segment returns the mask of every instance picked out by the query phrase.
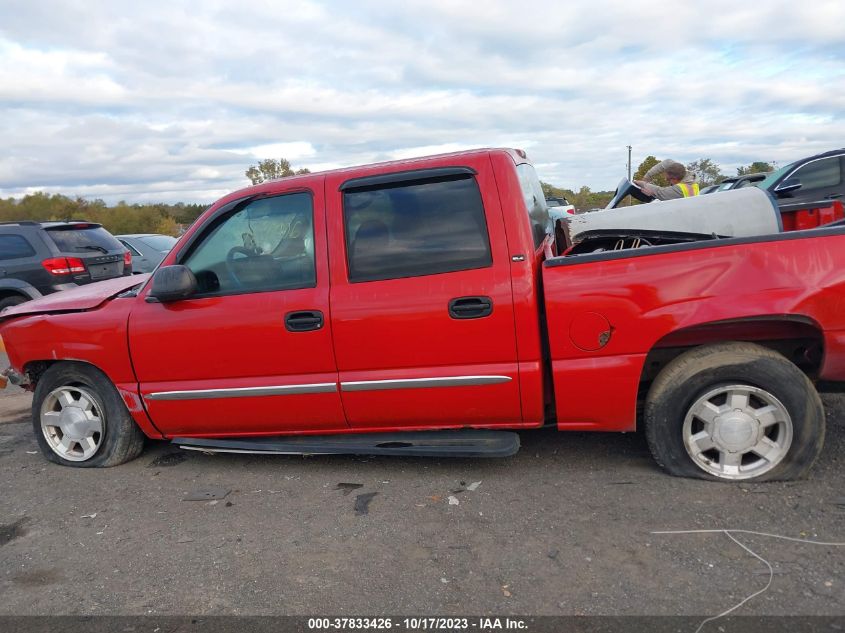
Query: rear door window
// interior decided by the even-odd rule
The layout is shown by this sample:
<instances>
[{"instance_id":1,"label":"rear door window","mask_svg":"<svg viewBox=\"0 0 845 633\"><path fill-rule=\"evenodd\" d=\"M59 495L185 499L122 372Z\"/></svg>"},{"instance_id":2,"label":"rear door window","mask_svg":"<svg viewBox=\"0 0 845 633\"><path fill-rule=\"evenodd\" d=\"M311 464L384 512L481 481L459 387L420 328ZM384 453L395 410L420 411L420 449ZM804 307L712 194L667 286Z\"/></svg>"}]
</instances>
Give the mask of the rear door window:
<instances>
[{"instance_id":1,"label":"rear door window","mask_svg":"<svg viewBox=\"0 0 845 633\"><path fill-rule=\"evenodd\" d=\"M84 229L70 226L45 227L46 232L62 253L69 253L98 252L102 253L123 250L122 244L103 227L86 225Z\"/></svg>"},{"instance_id":2,"label":"rear door window","mask_svg":"<svg viewBox=\"0 0 845 633\"><path fill-rule=\"evenodd\" d=\"M471 174L463 173L429 178L421 176L412 180L349 188L344 191L343 204L349 282L362 282L429 275L487 267L493 265L484 210L478 185Z\"/></svg>"}]
</instances>

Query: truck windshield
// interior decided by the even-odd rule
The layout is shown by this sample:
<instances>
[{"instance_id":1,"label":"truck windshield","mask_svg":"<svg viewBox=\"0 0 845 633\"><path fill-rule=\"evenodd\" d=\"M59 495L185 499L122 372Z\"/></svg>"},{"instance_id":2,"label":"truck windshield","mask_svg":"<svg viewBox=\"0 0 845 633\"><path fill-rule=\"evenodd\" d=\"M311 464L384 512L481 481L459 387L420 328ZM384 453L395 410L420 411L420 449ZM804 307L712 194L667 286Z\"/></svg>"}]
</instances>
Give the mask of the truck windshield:
<instances>
[{"instance_id":1,"label":"truck windshield","mask_svg":"<svg viewBox=\"0 0 845 633\"><path fill-rule=\"evenodd\" d=\"M543 242L546 236L551 233L551 222L545 198L540 181L532 164L523 163L517 166L517 172L526 208L531 224L535 248L539 247Z\"/></svg>"}]
</instances>

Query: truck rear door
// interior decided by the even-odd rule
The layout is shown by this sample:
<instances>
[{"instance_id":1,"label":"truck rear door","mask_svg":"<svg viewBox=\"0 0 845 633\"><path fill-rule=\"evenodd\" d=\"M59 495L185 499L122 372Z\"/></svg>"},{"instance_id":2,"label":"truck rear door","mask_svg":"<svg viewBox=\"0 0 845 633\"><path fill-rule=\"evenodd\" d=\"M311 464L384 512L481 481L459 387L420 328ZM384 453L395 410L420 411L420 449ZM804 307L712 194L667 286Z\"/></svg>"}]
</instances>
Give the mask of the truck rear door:
<instances>
[{"instance_id":1,"label":"truck rear door","mask_svg":"<svg viewBox=\"0 0 845 633\"><path fill-rule=\"evenodd\" d=\"M340 173L326 178L326 189L332 286L330 298L332 328L343 404L350 427L361 429L417 428L512 425L521 422L518 372L510 268L502 213L489 157L480 155L461 161L459 166L432 162L430 168L385 173L383 168L355 177Z\"/></svg>"}]
</instances>

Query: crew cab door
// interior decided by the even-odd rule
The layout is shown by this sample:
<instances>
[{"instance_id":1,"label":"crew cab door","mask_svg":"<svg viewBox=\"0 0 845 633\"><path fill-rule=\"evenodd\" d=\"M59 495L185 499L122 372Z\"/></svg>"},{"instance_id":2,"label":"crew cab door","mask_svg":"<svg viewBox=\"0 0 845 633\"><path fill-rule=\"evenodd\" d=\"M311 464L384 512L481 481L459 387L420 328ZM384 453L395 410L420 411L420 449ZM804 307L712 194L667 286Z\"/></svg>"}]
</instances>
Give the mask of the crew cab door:
<instances>
[{"instance_id":1,"label":"crew cab door","mask_svg":"<svg viewBox=\"0 0 845 633\"><path fill-rule=\"evenodd\" d=\"M281 190L265 197L245 201L209 218L193 239L166 258L163 264L185 264L196 275L200 289L194 297L166 303L150 302L148 285L140 294L129 320L129 342L132 361L139 382L140 392L152 421L166 436L214 436L347 429L337 388L337 375L331 339L322 178L311 189Z\"/></svg>"},{"instance_id":2,"label":"crew cab door","mask_svg":"<svg viewBox=\"0 0 845 633\"><path fill-rule=\"evenodd\" d=\"M341 173L327 177L326 186L332 278L331 299L332 325L343 405L350 426L360 429L415 428L512 425L521 421L514 319L509 260L501 209L489 158L482 156L461 163L459 167L433 165L431 169L386 173L381 169L355 179Z\"/></svg>"}]
</instances>

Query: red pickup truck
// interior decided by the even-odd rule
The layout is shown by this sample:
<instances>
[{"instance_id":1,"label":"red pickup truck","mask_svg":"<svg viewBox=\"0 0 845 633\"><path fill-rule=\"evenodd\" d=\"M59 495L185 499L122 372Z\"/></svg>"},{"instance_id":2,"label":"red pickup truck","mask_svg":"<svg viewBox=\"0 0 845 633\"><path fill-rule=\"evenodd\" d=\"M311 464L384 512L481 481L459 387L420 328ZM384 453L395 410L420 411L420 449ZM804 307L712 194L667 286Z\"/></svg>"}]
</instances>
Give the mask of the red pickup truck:
<instances>
[{"instance_id":1,"label":"red pickup truck","mask_svg":"<svg viewBox=\"0 0 845 633\"><path fill-rule=\"evenodd\" d=\"M48 460L71 466L113 466L139 455L145 436L204 451L440 455L508 455L519 449L517 430L554 426L560 430L633 432L641 423L656 461L671 474L721 480L789 479L804 475L822 448L825 417L816 387L845 381L845 226L753 237L717 239L712 235L614 238L616 247L558 256L539 179L524 152L494 148L284 178L232 193L210 207L176 245L153 275L103 282L6 309L0 327L11 363L6 376L33 391L33 426L42 451Z\"/></svg>"}]
</instances>

